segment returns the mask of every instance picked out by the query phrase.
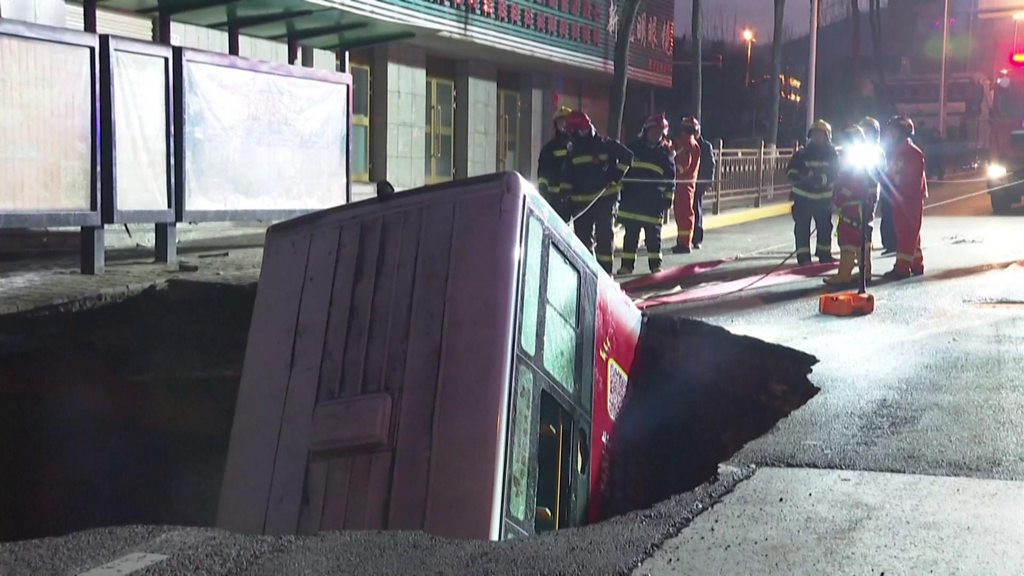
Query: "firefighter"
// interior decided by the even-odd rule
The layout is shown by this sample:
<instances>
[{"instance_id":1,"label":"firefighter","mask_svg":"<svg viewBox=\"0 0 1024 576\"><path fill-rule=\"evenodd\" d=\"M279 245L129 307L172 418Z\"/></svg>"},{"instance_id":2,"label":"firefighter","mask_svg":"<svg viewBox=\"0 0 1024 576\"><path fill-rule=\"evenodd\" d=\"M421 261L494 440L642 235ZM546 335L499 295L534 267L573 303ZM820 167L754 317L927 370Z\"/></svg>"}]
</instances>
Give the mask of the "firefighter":
<instances>
[{"instance_id":1,"label":"firefighter","mask_svg":"<svg viewBox=\"0 0 1024 576\"><path fill-rule=\"evenodd\" d=\"M707 191L711 187L715 172L716 162L711 143L703 137L698 123L696 138L697 142L700 147L700 161L697 174L697 180L693 205L694 211L694 222L691 247L695 249L700 249L704 239L703 218L703 199Z\"/></svg>"},{"instance_id":2,"label":"firefighter","mask_svg":"<svg viewBox=\"0 0 1024 576\"><path fill-rule=\"evenodd\" d=\"M817 232L817 242L815 253L821 263L830 263L835 261L831 254L831 235L832 231L831 210L832 191L837 171L838 155L831 141L832 133L831 126L823 120L816 120L808 129L808 144L796 152L790 161L787 174L792 184L791 197L793 201L792 214L795 223L794 232L798 264L802 266L811 264L810 237L810 226L813 219Z\"/></svg>"},{"instance_id":3,"label":"firefighter","mask_svg":"<svg viewBox=\"0 0 1024 576\"><path fill-rule=\"evenodd\" d=\"M852 272L856 263L868 280L871 275L870 246L865 246L864 261L860 261L862 242L866 242L863 227L867 226L867 239L872 234L870 225L877 200L877 187L873 173L880 159L877 146L867 143L862 127L854 125L843 131L843 149L832 203L839 216L838 237L840 252L839 270L837 274L823 280L828 285L842 285L851 283L854 279Z\"/></svg>"},{"instance_id":4,"label":"firefighter","mask_svg":"<svg viewBox=\"0 0 1024 576\"><path fill-rule=\"evenodd\" d=\"M884 177L885 167L885 156L884 151L881 156L881 161L876 170L876 181L879 187L880 197L879 205L881 214L880 225L881 242L883 249L883 254L895 253L896 249L895 230L893 229L891 205L889 201L889 189ZM859 124L863 131L868 144L876 146L881 150L881 127L878 121L871 117L865 117Z\"/></svg>"},{"instance_id":5,"label":"firefighter","mask_svg":"<svg viewBox=\"0 0 1024 576\"><path fill-rule=\"evenodd\" d=\"M674 141L676 177L674 204L674 212L677 228L677 239L672 251L676 254L691 253L694 219L695 182L699 170L701 151L696 139L700 129L699 123L694 116L682 118L680 133Z\"/></svg>"},{"instance_id":6,"label":"firefighter","mask_svg":"<svg viewBox=\"0 0 1024 576\"><path fill-rule=\"evenodd\" d=\"M617 218L625 229L621 266L617 274L633 274L641 228L644 233L650 272L655 273L661 271L662 258L661 245L661 231L664 214L672 206L674 172L674 153L668 138L669 124L664 115L660 114L647 119L639 138L627 146L634 155L630 171L630 179L624 182L620 207Z\"/></svg>"},{"instance_id":7,"label":"firefighter","mask_svg":"<svg viewBox=\"0 0 1024 576\"><path fill-rule=\"evenodd\" d=\"M623 177L630 168L633 156L632 152L617 141L598 135L588 115L580 111L574 111L566 118L565 127L572 140L566 159L560 184L561 193L569 195L573 223L577 235L586 247L593 251L598 262L605 271L612 274L614 237L613 224Z\"/></svg>"},{"instance_id":8,"label":"firefighter","mask_svg":"<svg viewBox=\"0 0 1024 576\"><path fill-rule=\"evenodd\" d=\"M566 106L561 106L553 115L554 134L551 140L547 142L541 150L538 160L538 189L542 195L564 220L568 222L569 208L566 196L560 192L560 180L562 172L562 165L567 155L570 138L565 129L565 122L568 116L572 113L572 109Z\"/></svg>"},{"instance_id":9,"label":"firefighter","mask_svg":"<svg viewBox=\"0 0 1024 576\"><path fill-rule=\"evenodd\" d=\"M910 117L896 116L889 121L886 128L886 135L891 144L889 162L887 168L887 178L891 185L891 200L893 221L896 234L897 252L895 267L884 276L891 279L902 279L925 273L920 241L920 231L922 226L924 202L928 196L924 154L910 139L914 134L914 126Z\"/></svg>"}]
</instances>

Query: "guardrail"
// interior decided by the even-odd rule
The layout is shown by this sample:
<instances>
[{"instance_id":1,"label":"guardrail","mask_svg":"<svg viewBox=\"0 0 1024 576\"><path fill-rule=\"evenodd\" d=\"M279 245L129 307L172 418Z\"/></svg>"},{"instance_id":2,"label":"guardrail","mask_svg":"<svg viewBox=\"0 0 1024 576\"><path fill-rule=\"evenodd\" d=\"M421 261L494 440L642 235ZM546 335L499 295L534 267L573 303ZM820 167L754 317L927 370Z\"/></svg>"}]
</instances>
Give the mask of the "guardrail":
<instances>
[{"instance_id":1,"label":"guardrail","mask_svg":"<svg viewBox=\"0 0 1024 576\"><path fill-rule=\"evenodd\" d=\"M723 208L750 207L759 207L764 204L788 199L789 184L786 173L789 162L795 152L794 148L777 148L767 147L762 143L759 148L741 149L725 149L720 138L715 145L716 166L713 185L705 197L705 202L711 202L711 213L718 214Z\"/></svg>"}]
</instances>

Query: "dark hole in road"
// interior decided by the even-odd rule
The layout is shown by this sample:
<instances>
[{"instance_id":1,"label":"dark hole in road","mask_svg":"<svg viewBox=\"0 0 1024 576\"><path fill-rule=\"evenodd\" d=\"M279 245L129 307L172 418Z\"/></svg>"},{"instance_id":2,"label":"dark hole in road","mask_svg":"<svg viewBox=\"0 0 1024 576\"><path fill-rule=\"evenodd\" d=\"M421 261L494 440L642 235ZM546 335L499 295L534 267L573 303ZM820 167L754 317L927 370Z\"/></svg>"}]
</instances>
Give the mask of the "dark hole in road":
<instances>
[{"instance_id":1,"label":"dark hole in road","mask_svg":"<svg viewBox=\"0 0 1024 576\"><path fill-rule=\"evenodd\" d=\"M0 325L0 541L55 535L90 527L140 523L213 525L256 286L175 282L160 289L153 288L125 301L79 312L3 318Z\"/></svg>"},{"instance_id":2,"label":"dark hole in road","mask_svg":"<svg viewBox=\"0 0 1024 576\"><path fill-rule=\"evenodd\" d=\"M118 303L82 311L0 319L0 542L57 535L92 527L137 524L213 526L256 287L176 281ZM811 398L818 390L806 379L816 358L791 349L732 334L723 329L691 320L652 316L647 319L640 340L629 393L619 417L606 474L611 515L644 508L713 479L718 464Z\"/></svg>"},{"instance_id":3,"label":"dark hole in road","mask_svg":"<svg viewBox=\"0 0 1024 576\"><path fill-rule=\"evenodd\" d=\"M718 467L748 442L766 433L780 420L810 400L819 390L807 378L818 359L802 352L749 337L735 335L722 328L689 319L653 315L645 319L625 399L610 446L609 468L606 472L608 503L605 509L606 517L644 508L694 488L714 478Z\"/></svg>"}]
</instances>

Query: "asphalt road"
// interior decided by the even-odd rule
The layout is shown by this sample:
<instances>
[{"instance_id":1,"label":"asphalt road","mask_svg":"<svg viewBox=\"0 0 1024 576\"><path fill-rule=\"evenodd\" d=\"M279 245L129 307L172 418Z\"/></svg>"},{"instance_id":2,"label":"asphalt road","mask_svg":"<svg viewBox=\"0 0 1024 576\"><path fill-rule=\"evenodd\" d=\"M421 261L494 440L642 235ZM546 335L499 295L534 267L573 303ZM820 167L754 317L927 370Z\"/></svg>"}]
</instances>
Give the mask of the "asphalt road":
<instances>
[{"instance_id":1,"label":"asphalt road","mask_svg":"<svg viewBox=\"0 0 1024 576\"><path fill-rule=\"evenodd\" d=\"M868 289L877 299L874 314L853 319L819 315L817 297L825 291L816 277L728 294L720 298L657 308L653 313L686 315L812 354L820 359L811 379L822 391L806 405L734 456L732 464L753 465L762 470L662 549L635 574L718 573L730 566L745 565L748 573L809 574L1019 574L1024 572L1024 345L1024 210L1019 208L1011 215L994 217L977 181L932 185L923 231L926 275L899 282L879 282ZM789 220L780 218L745 226L767 249L716 268L721 280L755 278L771 259L785 255ZM752 243L736 235L738 227L722 238L719 255L748 250ZM875 251L875 277L891 267L893 258L881 258ZM843 484L854 471L858 489L843 495ZM822 545L835 539L843 545Z\"/></svg>"},{"instance_id":2,"label":"asphalt road","mask_svg":"<svg viewBox=\"0 0 1024 576\"><path fill-rule=\"evenodd\" d=\"M862 318L835 318L817 313L818 296L826 292L817 277L727 295L718 299L653 309L657 314L682 314L812 354L820 358L813 380L823 391L813 401L735 457L737 462L747 464L862 469L1024 480L1024 342L1024 209L1009 216L992 217L984 194L956 202L945 202L975 192L978 183L933 185L929 203L938 207L927 211L922 235L927 275L889 284L878 278L895 260L874 253L876 311ZM740 253L750 241L739 229L749 228L769 250L719 266L720 280L751 277L789 252L789 219L778 218L729 229L718 251Z\"/></svg>"},{"instance_id":3,"label":"asphalt road","mask_svg":"<svg viewBox=\"0 0 1024 576\"><path fill-rule=\"evenodd\" d=\"M676 573L699 574L950 573L1013 574L1014 550L1024 550L1024 433L1024 211L1001 217L990 216L985 195L944 203L979 191L977 181L933 186L923 234L927 275L909 280L875 285L876 311L868 317L840 319L817 314L817 297L824 292L819 278L797 278L765 288L752 287L716 298L657 308L652 313L685 315L813 354L820 359L811 378L822 392L765 436L745 446L724 468L719 481L653 507L594 526L528 539L498 543L448 541L416 533L332 533L306 537L251 537L203 529L164 527L132 527L82 532L64 537L0 545L0 574L126 574L101 566L119 559L143 567L135 574L567 574ZM668 267L718 258L727 262L684 281L684 286L710 288L725 282L756 278L773 269L792 251L791 220L781 217L713 231L700 252L667 258ZM1003 558L996 567L952 570L933 554L963 545L981 550L958 558ZM923 548L903 552L895 569L877 557L900 546L902 539L917 538ZM875 271L881 275L893 261L876 255ZM1005 538L984 538L1006 528ZM875 556L875 563L859 563L866 554ZM658 291L670 294L679 287L665 286Z\"/></svg>"}]
</instances>

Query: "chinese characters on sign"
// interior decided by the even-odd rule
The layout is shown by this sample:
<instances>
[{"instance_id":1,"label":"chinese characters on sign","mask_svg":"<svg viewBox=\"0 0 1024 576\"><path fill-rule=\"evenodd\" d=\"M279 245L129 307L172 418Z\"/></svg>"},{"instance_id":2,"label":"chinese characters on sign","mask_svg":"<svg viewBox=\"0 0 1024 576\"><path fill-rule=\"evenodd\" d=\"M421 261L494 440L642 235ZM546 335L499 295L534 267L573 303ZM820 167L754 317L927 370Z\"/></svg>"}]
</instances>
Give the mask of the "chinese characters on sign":
<instances>
[{"instance_id":1,"label":"chinese characters on sign","mask_svg":"<svg viewBox=\"0 0 1024 576\"><path fill-rule=\"evenodd\" d=\"M436 5L459 9L501 23L509 24L515 27L540 33L561 40L599 47L602 37L599 29L602 12L600 5L592 0L422 0Z\"/></svg>"},{"instance_id":2,"label":"chinese characters on sign","mask_svg":"<svg viewBox=\"0 0 1024 576\"><path fill-rule=\"evenodd\" d=\"M560 50L566 50L590 59L588 66L610 69L614 42L619 31L618 20L623 0L366 0L372 4L381 2L457 22L463 26L508 40L527 40ZM630 74L643 77L663 85L671 85L674 30L674 0L644 0L636 22L630 33Z\"/></svg>"},{"instance_id":3,"label":"chinese characters on sign","mask_svg":"<svg viewBox=\"0 0 1024 576\"><path fill-rule=\"evenodd\" d=\"M637 17L630 39L631 44L672 54L674 39L674 24L669 21L660 19L656 16L641 12Z\"/></svg>"}]
</instances>

